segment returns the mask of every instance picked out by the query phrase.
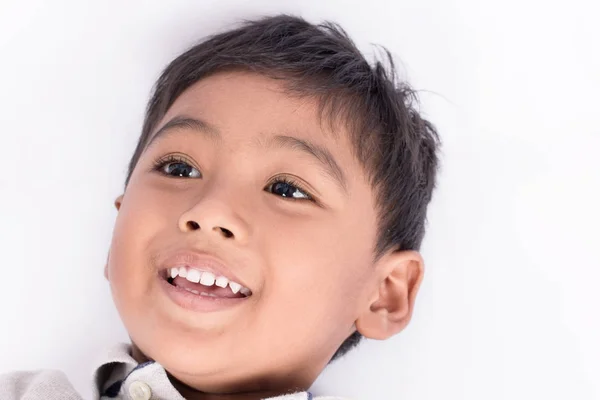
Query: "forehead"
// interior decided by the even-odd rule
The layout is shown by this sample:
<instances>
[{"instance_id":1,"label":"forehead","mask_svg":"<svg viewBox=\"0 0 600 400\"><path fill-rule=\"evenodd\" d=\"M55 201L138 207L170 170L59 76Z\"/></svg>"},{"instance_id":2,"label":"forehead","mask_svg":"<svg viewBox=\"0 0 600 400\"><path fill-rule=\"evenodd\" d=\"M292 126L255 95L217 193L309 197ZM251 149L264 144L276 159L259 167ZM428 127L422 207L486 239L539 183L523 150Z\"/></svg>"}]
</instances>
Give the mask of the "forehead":
<instances>
[{"instance_id":1,"label":"forehead","mask_svg":"<svg viewBox=\"0 0 600 400\"><path fill-rule=\"evenodd\" d=\"M270 78L250 72L237 71L217 73L201 80L190 87L178 97L155 129L153 135L168 121L179 116L196 118L216 127L222 134L222 139L226 142L260 141L274 135L283 134L304 138L342 152L351 150L347 138L346 129L342 126L334 126L323 121L319 114L319 103L316 98L307 96L292 96L286 88L285 81Z\"/></svg>"}]
</instances>

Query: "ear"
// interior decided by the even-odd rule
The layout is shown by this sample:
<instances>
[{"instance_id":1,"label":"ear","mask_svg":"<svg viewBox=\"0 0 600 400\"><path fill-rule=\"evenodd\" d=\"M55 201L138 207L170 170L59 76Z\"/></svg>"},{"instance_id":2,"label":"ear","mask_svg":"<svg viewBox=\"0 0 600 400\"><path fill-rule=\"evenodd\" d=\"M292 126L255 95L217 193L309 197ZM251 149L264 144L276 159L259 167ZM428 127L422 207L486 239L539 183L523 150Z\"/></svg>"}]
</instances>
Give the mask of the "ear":
<instances>
[{"instance_id":1,"label":"ear","mask_svg":"<svg viewBox=\"0 0 600 400\"><path fill-rule=\"evenodd\" d=\"M356 329L365 337L375 339L387 339L405 328L409 322L413 312L416 296L424 275L424 264L421 255L415 251L399 251L383 256L376 264L377 278L368 303L356 322Z\"/></svg>"},{"instance_id":2,"label":"ear","mask_svg":"<svg viewBox=\"0 0 600 400\"><path fill-rule=\"evenodd\" d=\"M104 268L103 274L106 280L109 281L108 270L108 266L110 259L110 248L107 255L107 257Z\"/></svg>"},{"instance_id":3,"label":"ear","mask_svg":"<svg viewBox=\"0 0 600 400\"><path fill-rule=\"evenodd\" d=\"M115 199L114 204L117 210L119 210L121 206L123 200L124 194L121 194Z\"/></svg>"},{"instance_id":4,"label":"ear","mask_svg":"<svg viewBox=\"0 0 600 400\"><path fill-rule=\"evenodd\" d=\"M123 200L124 194L120 194L116 199L115 198L114 205L118 212L120 209ZM110 256L110 253L107 258L107 260L104 267L104 276L108 281L108 260Z\"/></svg>"},{"instance_id":5,"label":"ear","mask_svg":"<svg viewBox=\"0 0 600 400\"><path fill-rule=\"evenodd\" d=\"M105 264L104 269L104 276L106 280L109 280L108 275L108 260Z\"/></svg>"}]
</instances>

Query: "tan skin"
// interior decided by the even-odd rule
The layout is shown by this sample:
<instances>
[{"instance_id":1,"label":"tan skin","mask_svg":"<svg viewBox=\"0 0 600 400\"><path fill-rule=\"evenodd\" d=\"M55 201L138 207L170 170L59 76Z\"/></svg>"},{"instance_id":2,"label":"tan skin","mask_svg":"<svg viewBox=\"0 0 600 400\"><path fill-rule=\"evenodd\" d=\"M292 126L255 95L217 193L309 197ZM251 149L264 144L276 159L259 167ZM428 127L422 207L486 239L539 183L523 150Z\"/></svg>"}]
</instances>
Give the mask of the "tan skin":
<instances>
[{"instance_id":1,"label":"tan skin","mask_svg":"<svg viewBox=\"0 0 600 400\"><path fill-rule=\"evenodd\" d=\"M246 72L223 72L201 80L182 94L159 123L155 132L175 118L195 118L213 127L211 133L201 132L196 127L186 126L171 129L147 146L134 170L125 193L115 200L118 213L105 274L111 286L114 301L133 343L133 355L138 361L152 359L164 366L176 388L188 399L258 399L296 390L307 390L344 340L356 330L368 338L385 339L401 331L409 322L423 274L423 260L417 251L390 252L374 262L373 249L376 238L376 214L372 190L352 152L343 126L333 135L318 118L316 101L286 96L281 81ZM158 285L156 258L181 248L214 252L254 293L238 307L204 314L184 309L172 302ZM345 191L316 158L296 148L272 145L275 135L292 136L329 150L347 180ZM189 166L190 176L174 177L153 169L155 160L164 158L174 153ZM275 191L272 182L284 176L303 186L293 189L299 200L284 197L281 191ZM189 221L195 222L200 229L189 229Z\"/></svg>"}]
</instances>

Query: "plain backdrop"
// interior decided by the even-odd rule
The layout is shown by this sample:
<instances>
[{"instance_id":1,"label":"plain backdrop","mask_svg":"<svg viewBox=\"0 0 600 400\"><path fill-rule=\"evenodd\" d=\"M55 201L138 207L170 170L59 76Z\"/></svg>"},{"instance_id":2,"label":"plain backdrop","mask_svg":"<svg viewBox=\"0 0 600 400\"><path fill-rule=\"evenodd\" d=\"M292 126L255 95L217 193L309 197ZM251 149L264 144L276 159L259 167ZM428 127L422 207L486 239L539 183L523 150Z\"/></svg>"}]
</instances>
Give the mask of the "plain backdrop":
<instances>
[{"instance_id":1,"label":"plain backdrop","mask_svg":"<svg viewBox=\"0 0 600 400\"><path fill-rule=\"evenodd\" d=\"M369 341L328 368L314 385L314 391L360 399L599 399L600 395L600 267L599 247L600 203L600 56L599 4L595 1L515 1L489 2L473 0L335 1L173 1L44 1L0 0L0 239L2 283L0 293L0 372L18 369L57 368L64 370L87 398L93 357L112 342L127 340L102 273L116 214L112 201L122 190L126 167L140 131L144 108L153 83L166 63L195 42L242 19L280 12L295 13L316 22L328 19L341 23L370 58L377 52L372 43L386 45L397 58L401 75L420 91L423 113L435 123L443 138L443 162L438 189L430 209L428 233L422 250L426 260L426 275L411 324L404 332L387 342Z\"/></svg>"}]
</instances>

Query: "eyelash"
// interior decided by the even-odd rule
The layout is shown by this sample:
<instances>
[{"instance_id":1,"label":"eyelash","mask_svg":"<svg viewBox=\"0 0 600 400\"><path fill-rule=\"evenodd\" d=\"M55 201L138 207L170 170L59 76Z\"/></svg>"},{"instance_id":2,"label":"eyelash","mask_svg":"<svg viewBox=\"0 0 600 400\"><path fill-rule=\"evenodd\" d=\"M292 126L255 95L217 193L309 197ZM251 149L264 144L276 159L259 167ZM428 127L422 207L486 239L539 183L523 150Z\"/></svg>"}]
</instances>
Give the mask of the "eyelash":
<instances>
[{"instance_id":1,"label":"eyelash","mask_svg":"<svg viewBox=\"0 0 600 400\"><path fill-rule=\"evenodd\" d=\"M311 201L316 203L316 200L312 194L300 182L289 176L283 176L276 176L270 180L266 187L270 187L278 183L284 183L297 189L307 196L307 198L300 198L277 196L289 201ZM155 160L153 163L152 171L157 172L166 177L185 179L195 179L193 178L184 178L172 176L164 173L163 168L167 165L173 163L182 163L197 169L186 157L179 155L172 154L165 157L161 157Z\"/></svg>"},{"instance_id":2,"label":"eyelash","mask_svg":"<svg viewBox=\"0 0 600 400\"><path fill-rule=\"evenodd\" d=\"M194 168L200 172L200 169L194 166L194 165L190 160L183 156L178 154L169 154L168 156L162 157L157 158L152 164L152 171L157 172L163 176L167 176L173 178L178 178L178 177L167 174L164 173L163 169L166 165L176 163L180 163L188 165L193 168ZM202 173L199 174L202 176Z\"/></svg>"},{"instance_id":3,"label":"eyelash","mask_svg":"<svg viewBox=\"0 0 600 400\"><path fill-rule=\"evenodd\" d=\"M313 196L309 191L304 188L302 184L293 178L289 176L276 176L268 183L267 187L270 187L277 183L284 183L293 187L297 189L307 196L307 198L301 198L287 197L277 196L287 200L294 201L308 201L317 202Z\"/></svg>"},{"instance_id":4,"label":"eyelash","mask_svg":"<svg viewBox=\"0 0 600 400\"><path fill-rule=\"evenodd\" d=\"M164 175L169 176L163 173L161 169L168 164L173 163L183 163L193 167L197 169L186 157L180 155L174 154L169 154L169 155L157 158L153 163L152 171L155 171L163 174Z\"/></svg>"}]
</instances>

